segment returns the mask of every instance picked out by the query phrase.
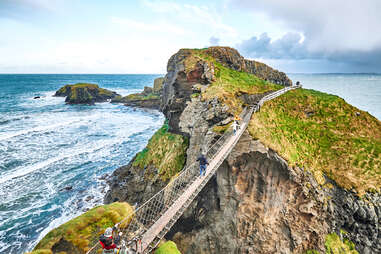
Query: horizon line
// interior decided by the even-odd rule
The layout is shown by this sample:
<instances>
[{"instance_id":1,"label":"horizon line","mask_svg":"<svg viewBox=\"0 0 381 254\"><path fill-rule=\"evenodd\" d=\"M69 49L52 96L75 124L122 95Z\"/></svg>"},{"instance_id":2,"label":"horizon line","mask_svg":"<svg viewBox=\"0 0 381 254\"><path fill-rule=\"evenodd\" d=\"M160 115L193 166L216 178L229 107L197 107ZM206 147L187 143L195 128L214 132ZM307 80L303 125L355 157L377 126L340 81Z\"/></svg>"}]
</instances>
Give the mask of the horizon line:
<instances>
[{"instance_id":1,"label":"horizon line","mask_svg":"<svg viewBox=\"0 0 381 254\"><path fill-rule=\"evenodd\" d=\"M166 75L163 73L0 73L0 75ZM287 74L360 74L377 75L381 75L381 72L284 72Z\"/></svg>"}]
</instances>

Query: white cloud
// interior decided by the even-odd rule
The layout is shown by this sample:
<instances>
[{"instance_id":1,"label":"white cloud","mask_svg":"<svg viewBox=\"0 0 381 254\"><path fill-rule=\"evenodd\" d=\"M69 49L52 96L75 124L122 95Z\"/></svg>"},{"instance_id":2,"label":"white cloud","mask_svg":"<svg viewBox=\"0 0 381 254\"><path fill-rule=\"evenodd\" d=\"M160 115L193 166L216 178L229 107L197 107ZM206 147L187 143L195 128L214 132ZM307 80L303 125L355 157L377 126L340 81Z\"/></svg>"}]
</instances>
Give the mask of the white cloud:
<instances>
[{"instance_id":1,"label":"white cloud","mask_svg":"<svg viewBox=\"0 0 381 254\"><path fill-rule=\"evenodd\" d=\"M224 23L221 16L216 9L205 5L200 6L188 4L180 4L175 2L155 1L143 0L142 3L153 11L155 12L167 14L169 18L175 18L177 21L190 24L195 24L202 25L204 30L210 30L214 34L216 34L221 37L236 37L237 33L234 28Z\"/></svg>"},{"instance_id":2,"label":"white cloud","mask_svg":"<svg viewBox=\"0 0 381 254\"><path fill-rule=\"evenodd\" d=\"M112 17L111 20L112 23L117 24L124 26L129 29L133 29L137 31L148 32L169 33L171 33L179 35L183 35L186 33L184 29L182 27L168 23L169 22L162 22L148 23L137 21L132 19L116 17Z\"/></svg>"},{"instance_id":3,"label":"white cloud","mask_svg":"<svg viewBox=\"0 0 381 254\"><path fill-rule=\"evenodd\" d=\"M249 10L253 13L265 13L275 23L280 23L289 30L283 37L273 40L266 35L256 36L243 41L238 45L248 56L272 59L314 60L313 66L317 66L315 63L320 61L323 66L328 62L334 63L330 66L337 66L332 72L345 70L355 72L362 71L379 72L381 67L381 36L379 32L381 24L381 1L375 0L354 1L342 0L325 0L315 1L293 0L286 1L266 0L231 0L230 4L245 10Z\"/></svg>"},{"instance_id":4,"label":"white cloud","mask_svg":"<svg viewBox=\"0 0 381 254\"><path fill-rule=\"evenodd\" d=\"M264 12L275 21L279 21L285 24L291 29L303 33L308 43L308 49L312 51L318 51L323 50L327 52L354 50L367 51L376 49L381 47L381 33L379 33L381 22L380 14L381 10L381 1L377 0L352 1L344 0L322 0L316 1L294 0L283 1L273 0L231 0L231 4L246 9L251 9L254 13Z\"/></svg>"}]
</instances>

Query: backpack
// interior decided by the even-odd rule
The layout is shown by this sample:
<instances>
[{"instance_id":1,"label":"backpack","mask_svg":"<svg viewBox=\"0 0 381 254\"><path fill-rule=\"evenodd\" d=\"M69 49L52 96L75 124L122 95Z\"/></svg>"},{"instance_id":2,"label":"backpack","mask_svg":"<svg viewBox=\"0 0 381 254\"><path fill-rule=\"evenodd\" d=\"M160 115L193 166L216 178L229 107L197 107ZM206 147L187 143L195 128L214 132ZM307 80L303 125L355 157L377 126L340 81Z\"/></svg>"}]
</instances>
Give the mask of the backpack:
<instances>
[{"instance_id":1,"label":"backpack","mask_svg":"<svg viewBox=\"0 0 381 254\"><path fill-rule=\"evenodd\" d=\"M112 238L110 237L106 237L103 235L101 235L100 240L101 244L105 246L106 247L111 246L112 244Z\"/></svg>"}]
</instances>

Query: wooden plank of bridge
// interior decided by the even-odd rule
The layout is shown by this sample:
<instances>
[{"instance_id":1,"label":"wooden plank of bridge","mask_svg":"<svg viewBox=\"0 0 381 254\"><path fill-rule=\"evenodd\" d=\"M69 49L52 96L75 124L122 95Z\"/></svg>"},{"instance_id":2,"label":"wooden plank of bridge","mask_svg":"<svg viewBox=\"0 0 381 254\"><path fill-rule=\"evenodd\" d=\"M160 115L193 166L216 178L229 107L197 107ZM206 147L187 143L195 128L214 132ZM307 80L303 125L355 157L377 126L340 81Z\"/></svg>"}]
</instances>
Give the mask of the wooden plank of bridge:
<instances>
[{"instance_id":1,"label":"wooden plank of bridge","mask_svg":"<svg viewBox=\"0 0 381 254\"><path fill-rule=\"evenodd\" d=\"M164 228L181 208L185 205L186 202L190 197L196 190L203 180L203 177L198 177L188 188L173 204L146 232L143 236L141 244L144 251L155 238ZM206 174L210 174L213 168L217 165L220 160L224 160L226 157L229 149L234 143L237 138L239 138L241 132L245 131L247 123L243 123L240 129L238 130L236 135L233 135L223 148L220 151L209 164L206 171Z\"/></svg>"}]
</instances>

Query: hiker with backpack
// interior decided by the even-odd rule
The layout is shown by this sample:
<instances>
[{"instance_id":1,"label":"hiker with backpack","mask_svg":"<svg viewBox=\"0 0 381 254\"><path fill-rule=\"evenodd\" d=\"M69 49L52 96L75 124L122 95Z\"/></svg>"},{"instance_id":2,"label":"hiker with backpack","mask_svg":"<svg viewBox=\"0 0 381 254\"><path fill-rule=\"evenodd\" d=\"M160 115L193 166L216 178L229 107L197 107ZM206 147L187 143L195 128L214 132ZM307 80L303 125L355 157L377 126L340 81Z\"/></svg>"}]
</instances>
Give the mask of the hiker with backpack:
<instances>
[{"instance_id":1,"label":"hiker with backpack","mask_svg":"<svg viewBox=\"0 0 381 254\"><path fill-rule=\"evenodd\" d=\"M99 239L99 242L103 249L103 254L113 254L118 252L118 248L115 242L119 241L118 240L113 238L113 230L114 232L117 228L118 224L116 224L113 228L109 227L105 230L104 234L101 235Z\"/></svg>"},{"instance_id":2,"label":"hiker with backpack","mask_svg":"<svg viewBox=\"0 0 381 254\"><path fill-rule=\"evenodd\" d=\"M197 161L199 161L200 175L201 176L205 176L207 164L208 165L210 164L208 163L206 158L205 158L204 154L200 153L202 154L197 158Z\"/></svg>"}]
</instances>

